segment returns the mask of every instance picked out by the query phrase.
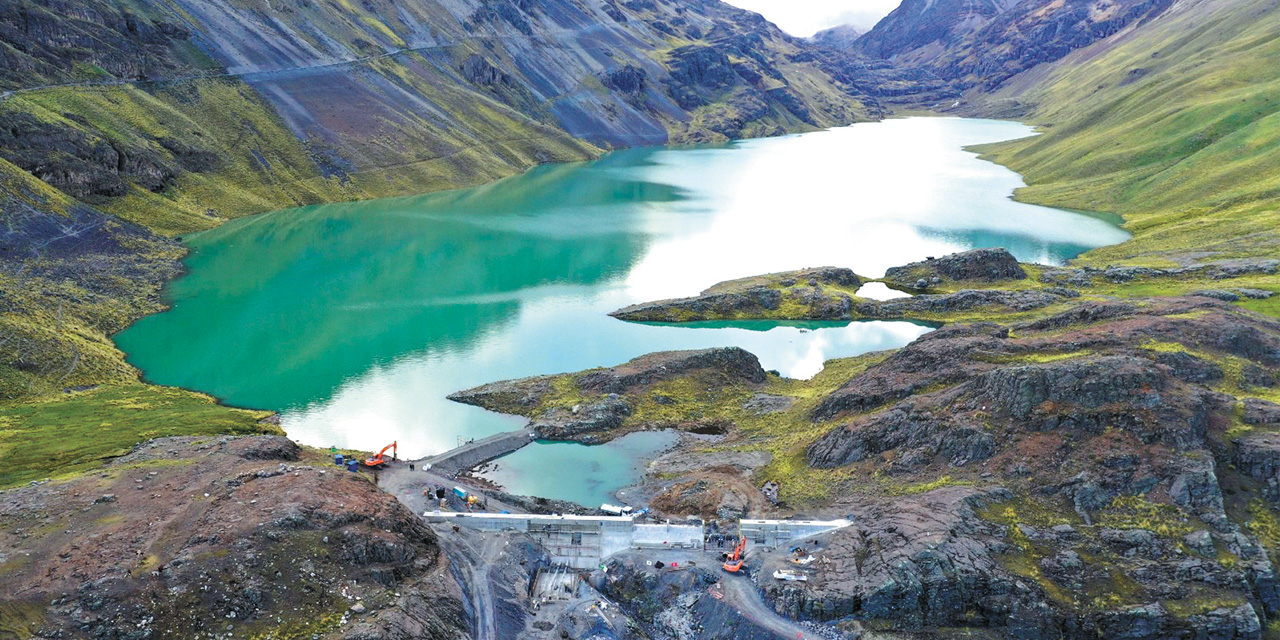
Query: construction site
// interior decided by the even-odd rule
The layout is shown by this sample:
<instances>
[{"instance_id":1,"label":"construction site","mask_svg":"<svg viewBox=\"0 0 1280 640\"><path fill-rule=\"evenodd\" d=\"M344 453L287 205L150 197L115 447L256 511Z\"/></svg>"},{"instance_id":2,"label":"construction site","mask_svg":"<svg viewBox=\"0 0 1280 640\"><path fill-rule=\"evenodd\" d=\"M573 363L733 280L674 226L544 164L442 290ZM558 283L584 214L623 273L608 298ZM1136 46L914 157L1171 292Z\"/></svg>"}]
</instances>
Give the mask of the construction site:
<instances>
[{"instance_id":1,"label":"construction site","mask_svg":"<svg viewBox=\"0 0 1280 640\"><path fill-rule=\"evenodd\" d=\"M650 511L646 505L605 504L588 506L506 494L469 476L467 470L523 447L533 440L531 431L523 430L460 443L454 450L414 461L397 460L397 442L368 458L352 459L335 453L334 463L348 470L369 472L375 482L414 510L434 530L456 564L455 571L473 616L477 638L536 637L583 637L603 632L620 638L632 618L622 612L639 597L649 599L689 591L707 607L710 618L722 617L725 624L751 624L755 630L742 637L820 638L819 628L781 616L764 603L761 584L805 581L814 556L824 544L824 535L853 524L850 520L771 519L672 517ZM686 605L656 601L648 605L679 612ZM648 585L634 594L636 581ZM652 587L669 583L670 590Z\"/></svg>"}]
</instances>

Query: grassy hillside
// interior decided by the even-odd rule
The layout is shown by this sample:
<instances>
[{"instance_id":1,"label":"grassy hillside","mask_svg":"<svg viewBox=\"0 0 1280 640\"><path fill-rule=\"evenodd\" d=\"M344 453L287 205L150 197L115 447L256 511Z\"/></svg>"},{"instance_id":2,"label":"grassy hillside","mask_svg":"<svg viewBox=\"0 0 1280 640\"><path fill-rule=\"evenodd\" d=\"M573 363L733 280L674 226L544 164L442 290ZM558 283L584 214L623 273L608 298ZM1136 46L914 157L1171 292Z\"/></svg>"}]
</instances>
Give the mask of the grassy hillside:
<instances>
[{"instance_id":1,"label":"grassy hillside","mask_svg":"<svg viewBox=\"0 0 1280 640\"><path fill-rule=\"evenodd\" d=\"M208 396L179 389L135 383L104 387L86 392L0 408L0 454L9 462L0 473L0 488L32 480L39 480L51 474L67 475L95 467L110 458L125 455L137 442L158 437L193 435L280 433L279 427L260 421L270 413L226 408L217 404Z\"/></svg>"},{"instance_id":2,"label":"grassy hillside","mask_svg":"<svg viewBox=\"0 0 1280 640\"><path fill-rule=\"evenodd\" d=\"M1019 199L1064 207L1114 212L1122 215L1135 237L1129 242L1092 251L1077 262L1096 266L1123 263L1165 267L1226 258L1280 258L1280 120L1280 9L1270 0L1183 0L1154 22L1119 34L1019 78L985 101L992 110L1030 109L1029 120L1043 126L1044 134L1031 139L982 147L989 157L1023 174L1030 186L1018 192Z\"/></svg>"}]
</instances>

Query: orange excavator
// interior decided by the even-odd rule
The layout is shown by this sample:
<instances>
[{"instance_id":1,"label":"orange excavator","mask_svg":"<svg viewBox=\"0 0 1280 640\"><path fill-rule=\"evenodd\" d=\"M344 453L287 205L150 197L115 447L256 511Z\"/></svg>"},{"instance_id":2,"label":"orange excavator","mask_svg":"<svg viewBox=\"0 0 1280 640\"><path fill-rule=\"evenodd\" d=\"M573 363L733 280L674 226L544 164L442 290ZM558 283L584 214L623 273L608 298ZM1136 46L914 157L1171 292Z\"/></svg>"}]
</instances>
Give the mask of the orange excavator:
<instances>
[{"instance_id":1,"label":"orange excavator","mask_svg":"<svg viewBox=\"0 0 1280 640\"><path fill-rule=\"evenodd\" d=\"M398 452L397 446L397 442L394 441L385 447L374 456L364 460L364 464L368 467L373 468L379 468L385 465L389 460L384 456L388 450L393 451L390 460L394 461Z\"/></svg>"},{"instance_id":2,"label":"orange excavator","mask_svg":"<svg viewBox=\"0 0 1280 640\"><path fill-rule=\"evenodd\" d=\"M723 565L723 570L733 573L738 573L743 567L745 556L745 550L747 541L745 536L740 535L739 541L733 550L728 556Z\"/></svg>"}]
</instances>

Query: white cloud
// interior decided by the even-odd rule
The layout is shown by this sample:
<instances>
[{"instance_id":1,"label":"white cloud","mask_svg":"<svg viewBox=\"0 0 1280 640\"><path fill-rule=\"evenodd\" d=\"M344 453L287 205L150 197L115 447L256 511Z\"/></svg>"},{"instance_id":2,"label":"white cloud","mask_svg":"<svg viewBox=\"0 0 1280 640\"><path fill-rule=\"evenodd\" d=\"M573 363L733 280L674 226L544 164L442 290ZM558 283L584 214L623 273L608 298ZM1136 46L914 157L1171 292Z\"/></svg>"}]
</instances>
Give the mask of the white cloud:
<instances>
[{"instance_id":1,"label":"white cloud","mask_svg":"<svg viewBox=\"0 0 1280 640\"><path fill-rule=\"evenodd\" d=\"M820 30L843 24L852 24L862 30L868 30L881 18L897 7L901 0L726 0L730 4L759 13L792 35L807 37Z\"/></svg>"}]
</instances>

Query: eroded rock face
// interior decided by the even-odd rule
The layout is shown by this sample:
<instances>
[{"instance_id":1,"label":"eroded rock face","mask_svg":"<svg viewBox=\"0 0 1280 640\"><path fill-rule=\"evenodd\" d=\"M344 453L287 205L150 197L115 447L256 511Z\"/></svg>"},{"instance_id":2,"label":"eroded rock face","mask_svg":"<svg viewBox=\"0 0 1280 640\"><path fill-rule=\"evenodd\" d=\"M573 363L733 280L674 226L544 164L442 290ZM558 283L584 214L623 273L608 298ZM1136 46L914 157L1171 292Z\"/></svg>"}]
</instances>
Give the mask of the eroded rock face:
<instances>
[{"instance_id":1,"label":"eroded rock face","mask_svg":"<svg viewBox=\"0 0 1280 640\"><path fill-rule=\"evenodd\" d=\"M941 470L1006 457L1005 450L1019 440L1050 442L1072 457L1094 449L1094 457L1075 463L1076 475L1067 480L1047 469L1017 463L1007 469L1054 483L1085 519L1121 496L1159 491L1173 504L1216 520L1224 516L1211 433L1232 423L1236 402L1231 396L1209 388L1226 375L1211 354L1226 353L1260 367L1274 356L1280 329L1270 318L1237 312L1223 303L1189 298L1167 300L1144 309L1111 305L1085 305L1085 309L1017 327L1017 339L995 324L947 327L924 336L844 384L814 407L812 419L836 424L807 449L809 463L823 469L872 460L890 473L913 473L926 468ZM1277 457L1269 434L1248 435L1237 442L1234 465L1260 482L1277 486ZM1244 402L1244 422L1262 424L1280 417L1271 404L1250 398ZM1202 313L1185 314L1190 307Z\"/></svg>"},{"instance_id":2,"label":"eroded rock face","mask_svg":"<svg viewBox=\"0 0 1280 640\"><path fill-rule=\"evenodd\" d=\"M908 318L973 310L1028 311L1045 307L1076 297L1076 293L1069 290L1024 290L974 289L942 294L920 295L881 301L859 301L853 309L860 317L889 319Z\"/></svg>"},{"instance_id":3,"label":"eroded rock face","mask_svg":"<svg viewBox=\"0 0 1280 640\"><path fill-rule=\"evenodd\" d=\"M1007 329L994 324L945 326L918 339L907 347L895 352L883 363L852 379L821 401L812 414L815 420L829 420L843 413L867 411L906 397L931 386L954 383L991 368L991 364L967 358L970 352L1002 353L1009 349Z\"/></svg>"},{"instance_id":4,"label":"eroded rock face","mask_svg":"<svg viewBox=\"0 0 1280 640\"><path fill-rule=\"evenodd\" d=\"M1241 473L1260 486L1263 498L1280 502L1280 438L1261 428L1224 442L1227 430L1238 418L1251 425L1267 425L1280 418L1276 405L1252 398L1240 401L1223 392L1227 362L1234 362L1235 380L1247 384L1244 368L1272 369L1280 328L1272 319L1238 310L1208 297L1127 303L1086 303L1060 315L1016 326L1013 333L993 325L947 327L927 335L860 373L816 406L810 417L835 426L807 449L811 465L875 471L891 488L961 475L975 487L948 487L917 496L881 497L882 508L850 502L856 526L838 534L810 571L810 581L766 587L781 609L814 619L885 618L893 629L956 625L1000 628L1012 637L1048 638L1123 637L1144 638L1207 637L1258 638L1260 626L1280 605L1276 576L1266 551L1228 512L1222 475ZM1103 598L1115 574L1127 576L1127 605L1080 606L1080 598ZM1037 522L1029 502L1061 515ZM1018 492L1010 495L990 486L1000 477Z\"/></svg>"},{"instance_id":5,"label":"eroded rock face","mask_svg":"<svg viewBox=\"0 0 1280 640\"><path fill-rule=\"evenodd\" d=\"M567 407L552 407L531 421L530 425L540 437L560 440L572 438L583 434L614 430L622 426L623 419L632 412L631 404L614 394L599 400Z\"/></svg>"},{"instance_id":6,"label":"eroded rock face","mask_svg":"<svg viewBox=\"0 0 1280 640\"><path fill-rule=\"evenodd\" d=\"M160 138L150 145L126 145L104 136L68 126L44 122L32 115L20 112L6 111L3 116L7 126L0 128L0 147L9 161L64 192L95 205L127 193L131 184L157 193L171 186L182 172L209 172L221 166L220 158L211 150L194 148L174 139Z\"/></svg>"},{"instance_id":7,"label":"eroded rock face","mask_svg":"<svg viewBox=\"0 0 1280 640\"><path fill-rule=\"evenodd\" d=\"M764 582L765 594L780 612L799 619L834 620L850 616L894 622L895 627L906 629L972 623L973 616L1003 623L1036 604L1030 590L1018 587L1016 578L1004 572L996 560L995 551L1001 549L997 528L975 517L973 505L1006 497L1001 491L989 494L966 488L950 488L896 501L891 505L873 505L853 513L855 525L833 532L819 553L808 583ZM778 561L765 560L763 570L770 570Z\"/></svg>"},{"instance_id":8,"label":"eroded rock face","mask_svg":"<svg viewBox=\"0 0 1280 640\"><path fill-rule=\"evenodd\" d=\"M720 467L701 471L691 480L674 484L650 500L650 506L665 514L681 516L693 515L730 521L759 514L766 506L766 497L751 484L749 476L731 467Z\"/></svg>"},{"instance_id":9,"label":"eroded rock face","mask_svg":"<svg viewBox=\"0 0 1280 640\"><path fill-rule=\"evenodd\" d=\"M1174 3L1170 0L1126 0L1118 1L1084 0L1015 2L1010 0L963 1L959 0L908 0L852 44L854 48L871 55L921 67L951 82L954 87L962 90L976 86L991 90L1017 74L1036 65L1060 59L1072 51L1111 35L1129 25L1158 16Z\"/></svg>"},{"instance_id":10,"label":"eroded rock face","mask_svg":"<svg viewBox=\"0 0 1280 640\"><path fill-rule=\"evenodd\" d=\"M1255 425L1280 425L1280 405L1253 398L1248 398L1243 401L1243 412L1242 419L1246 424Z\"/></svg>"},{"instance_id":11,"label":"eroded rock face","mask_svg":"<svg viewBox=\"0 0 1280 640\"><path fill-rule=\"evenodd\" d=\"M973 380L970 389L974 402L985 403L995 416L1018 421L1032 430L1075 429L1098 433L1108 427L1122 428L1136 435L1145 442L1160 442L1181 448L1201 445L1208 422L1208 410L1213 407L1210 397L1198 389L1174 389L1176 383L1165 369L1145 358L1114 356L996 369Z\"/></svg>"},{"instance_id":12,"label":"eroded rock face","mask_svg":"<svg viewBox=\"0 0 1280 640\"><path fill-rule=\"evenodd\" d=\"M1248 435L1237 440L1236 445L1234 462L1238 469L1258 482L1262 487L1263 495L1270 501L1280 503L1280 432L1265 432Z\"/></svg>"},{"instance_id":13,"label":"eroded rock face","mask_svg":"<svg viewBox=\"0 0 1280 640\"><path fill-rule=\"evenodd\" d=\"M860 461L891 450L899 452L898 466L914 467L925 464L935 456L941 456L957 466L986 459L995 454L995 438L979 426L953 422L930 412L916 411L914 406L905 403L881 413L864 422L831 432L809 448L808 459L814 467L829 468Z\"/></svg>"},{"instance_id":14,"label":"eroded rock face","mask_svg":"<svg viewBox=\"0 0 1280 640\"><path fill-rule=\"evenodd\" d=\"M700 369L710 369L725 374L729 379L755 383L764 382L766 374L753 354L736 347L687 351L661 352L639 357L617 367L590 373L581 377L577 386L585 391L605 393L620 393L638 385L646 385Z\"/></svg>"},{"instance_id":15,"label":"eroded rock face","mask_svg":"<svg viewBox=\"0 0 1280 640\"><path fill-rule=\"evenodd\" d=\"M1211 410L1226 411L1215 395L1181 385L1166 368L1142 357L1108 357L1071 360L1055 363L994 368L958 386L925 399L901 402L893 407L830 432L809 448L809 461L817 467L834 467L886 451L925 448L929 457L941 452L955 463L990 457L995 452L989 425L994 422L1007 425L1006 429L1078 431L1096 436L1108 428L1120 428L1145 443L1157 443L1184 450L1203 446ZM827 415L837 408L864 406L866 396L846 393L824 409Z\"/></svg>"},{"instance_id":16,"label":"eroded rock face","mask_svg":"<svg viewBox=\"0 0 1280 640\"><path fill-rule=\"evenodd\" d=\"M957 627L992 628L1001 637L1042 639L1116 637L1151 639L1181 637L1259 638L1260 624L1275 596L1275 576L1260 549L1241 549L1245 566L1228 567L1207 559L1180 556L1178 543L1144 529L993 523L985 517L1019 501L1013 493L997 488L946 487L920 495L851 506L853 525L821 536L805 551L816 559L803 569L808 582L761 581L765 594L779 612L801 620L834 621L855 618L875 626L907 631ZM1180 599L1203 590L1234 593L1198 614L1173 613L1158 602L1112 608L1075 608L1071 602L1092 597L1116 571L1126 572L1133 584L1159 598ZM776 569L796 570L786 549L752 555L765 575ZM1234 537L1199 530L1193 544L1215 556L1214 541L1224 542ZM1032 579L1010 570L1028 563L1038 572Z\"/></svg>"},{"instance_id":17,"label":"eroded rock face","mask_svg":"<svg viewBox=\"0 0 1280 640\"><path fill-rule=\"evenodd\" d=\"M952 254L942 257L891 268L886 271L885 278L898 286L923 289L950 281L971 281L992 282L1027 279L1027 275L1013 255L1003 248L987 248ZM923 286L918 286L923 281Z\"/></svg>"}]
</instances>

